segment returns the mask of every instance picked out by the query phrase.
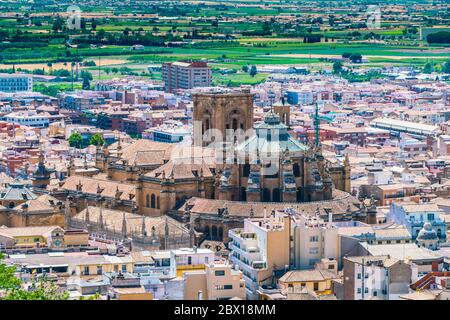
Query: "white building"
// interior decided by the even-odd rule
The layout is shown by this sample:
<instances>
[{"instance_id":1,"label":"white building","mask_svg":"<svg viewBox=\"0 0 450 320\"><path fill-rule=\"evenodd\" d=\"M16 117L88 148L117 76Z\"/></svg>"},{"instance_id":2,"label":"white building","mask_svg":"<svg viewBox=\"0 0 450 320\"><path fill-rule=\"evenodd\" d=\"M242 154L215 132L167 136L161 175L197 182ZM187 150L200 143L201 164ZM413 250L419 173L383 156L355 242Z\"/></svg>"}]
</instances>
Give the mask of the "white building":
<instances>
[{"instance_id":1,"label":"white building","mask_svg":"<svg viewBox=\"0 0 450 320\"><path fill-rule=\"evenodd\" d=\"M331 259L338 260L340 252L340 247L338 239L338 234L339 228L332 224L331 214L330 212L329 222L326 222L317 216L313 216L301 215L294 217L293 227L294 247L294 252L293 259L295 269L313 269L316 263L320 262L323 259Z\"/></svg>"},{"instance_id":2,"label":"white building","mask_svg":"<svg viewBox=\"0 0 450 320\"><path fill-rule=\"evenodd\" d=\"M344 258L344 300L371 300L375 299L386 300L398 300L400 295L409 293L409 285L417 280L417 267L412 263L386 256L361 256Z\"/></svg>"},{"instance_id":3,"label":"white building","mask_svg":"<svg viewBox=\"0 0 450 320\"><path fill-rule=\"evenodd\" d=\"M181 276L184 271L199 270L204 270L206 264L213 263L215 258L214 252L208 249L197 248L196 247L192 248L182 248L170 251L170 275L175 277L176 276Z\"/></svg>"},{"instance_id":4,"label":"white building","mask_svg":"<svg viewBox=\"0 0 450 320\"><path fill-rule=\"evenodd\" d=\"M21 111L10 113L4 116L4 121L12 123L17 123L26 126L43 128L49 126L51 116L48 112L38 113L34 110L30 110L26 111Z\"/></svg>"},{"instance_id":5,"label":"white building","mask_svg":"<svg viewBox=\"0 0 450 320\"><path fill-rule=\"evenodd\" d=\"M152 128L146 129L142 134L142 138L151 140L159 142L172 143L178 143L184 141L190 140L191 133L189 127L185 125L178 121L168 120L163 124L159 126Z\"/></svg>"},{"instance_id":6,"label":"white building","mask_svg":"<svg viewBox=\"0 0 450 320\"><path fill-rule=\"evenodd\" d=\"M14 74L0 74L0 92L24 92L22 91L31 92L33 89L33 84L32 77L28 75Z\"/></svg>"}]
</instances>

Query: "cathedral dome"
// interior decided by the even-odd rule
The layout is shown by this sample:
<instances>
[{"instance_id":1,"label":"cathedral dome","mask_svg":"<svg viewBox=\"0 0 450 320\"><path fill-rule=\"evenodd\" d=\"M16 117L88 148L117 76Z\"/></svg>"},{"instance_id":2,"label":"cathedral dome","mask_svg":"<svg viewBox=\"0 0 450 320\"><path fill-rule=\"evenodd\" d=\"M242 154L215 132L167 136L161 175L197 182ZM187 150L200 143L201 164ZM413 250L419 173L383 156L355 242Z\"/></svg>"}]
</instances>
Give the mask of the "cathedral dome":
<instances>
[{"instance_id":1,"label":"cathedral dome","mask_svg":"<svg viewBox=\"0 0 450 320\"><path fill-rule=\"evenodd\" d=\"M417 239L420 240L433 240L438 239L438 237L436 231L432 229L432 227L431 223L427 222L426 222L423 227L418 234Z\"/></svg>"}]
</instances>

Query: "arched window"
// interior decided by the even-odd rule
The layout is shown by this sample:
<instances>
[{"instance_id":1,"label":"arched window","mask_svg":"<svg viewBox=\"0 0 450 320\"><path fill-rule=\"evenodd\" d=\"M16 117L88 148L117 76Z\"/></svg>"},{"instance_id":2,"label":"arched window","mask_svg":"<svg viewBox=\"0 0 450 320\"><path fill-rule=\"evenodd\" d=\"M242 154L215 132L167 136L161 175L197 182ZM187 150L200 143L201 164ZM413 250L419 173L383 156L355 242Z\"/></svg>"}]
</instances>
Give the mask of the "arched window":
<instances>
[{"instance_id":1,"label":"arched window","mask_svg":"<svg viewBox=\"0 0 450 320\"><path fill-rule=\"evenodd\" d=\"M150 199L148 193L146 196L146 203L145 205L148 209L150 206Z\"/></svg>"},{"instance_id":2,"label":"arched window","mask_svg":"<svg viewBox=\"0 0 450 320\"><path fill-rule=\"evenodd\" d=\"M155 196L153 193L151 196L151 208L155 208L156 206L155 204L156 200Z\"/></svg>"},{"instance_id":3,"label":"arched window","mask_svg":"<svg viewBox=\"0 0 450 320\"><path fill-rule=\"evenodd\" d=\"M213 225L212 228L211 240L216 240L217 238L217 226Z\"/></svg>"},{"instance_id":4,"label":"arched window","mask_svg":"<svg viewBox=\"0 0 450 320\"><path fill-rule=\"evenodd\" d=\"M294 163L293 166L293 172L295 177L300 177L300 168L298 163Z\"/></svg>"},{"instance_id":5,"label":"arched window","mask_svg":"<svg viewBox=\"0 0 450 320\"><path fill-rule=\"evenodd\" d=\"M233 118L232 123L232 128L233 130L237 130L238 128L238 120L235 118Z\"/></svg>"},{"instance_id":6,"label":"arched window","mask_svg":"<svg viewBox=\"0 0 450 320\"><path fill-rule=\"evenodd\" d=\"M156 208L159 209L160 209L160 198L158 195L156 198Z\"/></svg>"}]
</instances>

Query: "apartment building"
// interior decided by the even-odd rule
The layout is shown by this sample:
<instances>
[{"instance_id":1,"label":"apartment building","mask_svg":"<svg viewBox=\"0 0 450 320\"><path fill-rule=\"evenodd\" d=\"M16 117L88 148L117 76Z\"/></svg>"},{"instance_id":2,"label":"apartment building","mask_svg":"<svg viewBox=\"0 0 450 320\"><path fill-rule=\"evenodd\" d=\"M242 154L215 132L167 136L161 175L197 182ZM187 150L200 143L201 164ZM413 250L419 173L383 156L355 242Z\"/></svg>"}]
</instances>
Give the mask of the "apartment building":
<instances>
[{"instance_id":1,"label":"apartment building","mask_svg":"<svg viewBox=\"0 0 450 320\"><path fill-rule=\"evenodd\" d=\"M329 217L329 221L327 222L317 216L300 215L294 216L293 229L293 239L294 243L293 262L294 269L313 269L316 263L320 262L323 258L334 259L338 259L340 252L338 237L339 228L332 224L332 214L330 210Z\"/></svg>"},{"instance_id":2,"label":"apartment building","mask_svg":"<svg viewBox=\"0 0 450 320\"><path fill-rule=\"evenodd\" d=\"M8 114L3 117L3 120L10 123L16 123L21 125L40 128L44 128L49 126L50 120L53 117L49 113L45 112L41 113L38 113L34 110L23 111L13 112Z\"/></svg>"},{"instance_id":3,"label":"apartment building","mask_svg":"<svg viewBox=\"0 0 450 320\"><path fill-rule=\"evenodd\" d=\"M185 282L184 284L183 297L187 300L228 300L233 298L246 299L245 281L242 272L238 270L234 270L231 265L220 262L205 264L205 270L200 271L184 272L183 278Z\"/></svg>"},{"instance_id":4,"label":"apartment building","mask_svg":"<svg viewBox=\"0 0 450 320\"><path fill-rule=\"evenodd\" d=\"M185 62L177 61L179 62L167 63L163 63L162 68L162 77L165 84L165 90L169 92L179 89L190 89L198 87L207 87L211 86L212 78L212 72L210 67L204 62Z\"/></svg>"},{"instance_id":5,"label":"apartment building","mask_svg":"<svg viewBox=\"0 0 450 320\"><path fill-rule=\"evenodd\" d=\"M0 92L6 92L10 93L17 92L31 92L33 89L33 84L32 77L28 75L14 74L0 74Z\"/></svg>"},{"instance_id":6,"label":"apartment building","mask_svg":"<svg viewBox=\"0 0 450 320\"><path fill-rule=\"evenodd\" d=\"M398 300L400 295L409 293L409 286L417 277L417 270L413 264L387 256L357 256L344 258L343 296L343 300L370 300L374 299L389 300Z\"/></svg>"},{"instance_id":7,"label":"apartment building","mask_svg":"<svg viewBox=\"0 0 450 320\"><path fill-rule=\"evenodd\" d=\"M268 217L266 211L263 218L252 218L244 220L244 228L240 229L233 229L229 231L229 235L232 240L229 245L231 250L230 259L237 268L242 271L246 286L247 298L252 299L257 297L257 291L260 286L264 284L272 284L274 280L273 277L274 272L288 270L290 263L290 217L282 212L277 212L273 211Z\"/></svg>"},{"instance_id":8,"label":"apartment building","mask_svg":"<svg viewBox=\"0 0 450 320\"><path fill-rule=\"evenodd\" d=\"M193 247L195 248L182 248L175 250L170 250L170 275L174 277L177 276L182 276L185 271L200 270L204 270L206 264L213 263L215 259L213 250Z\"/></svg>"}]
</instances>

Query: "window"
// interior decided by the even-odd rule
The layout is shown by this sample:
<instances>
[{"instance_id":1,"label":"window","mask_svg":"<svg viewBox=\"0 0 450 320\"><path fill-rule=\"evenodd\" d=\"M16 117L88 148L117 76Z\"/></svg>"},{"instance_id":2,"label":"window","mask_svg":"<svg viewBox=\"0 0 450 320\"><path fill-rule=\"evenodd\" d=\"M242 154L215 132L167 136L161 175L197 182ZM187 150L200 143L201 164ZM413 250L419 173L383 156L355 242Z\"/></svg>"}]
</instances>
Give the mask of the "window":
<instances>
[{"instance_id":1,"label":"window","mask_svg":"<svg viewBox=\"0 0 450 320\"><path fill-rule=\"evenodd\" d=\"M150 206L150 199L148 193L146 196L146 207L149 208Z\"/></svg>"},{"instance_id":2,"label":"window","mask_svg":"<svg viewBox=\"0 0 450 320\"><path fill-rule=\"evenodd\" d=\"M204 260L205 260L205 264L208 264L209 262L209 257L205 257Z\"/></svg>"},{"instance_id":3,"label":"window","mask_svg":"<svg viewBox=\"0 0 450 320\"><path fill-rule=\"evenodd\" d=\"M361 273L358 273L357 275L357 279L361 279Z\"/></svg>"},{"instance_id":4,"label":"window","mask_svg":"<svg viewBox=\"0 0 450 320\"><path fill-rule=\"evenodd\" d=\"M89 266L85 266L84 269L83 274L85 275L89 275Z\"/></svg>"},{"instance_id":5,"label":"window","mask_svg":"<svg viewBox=\"0 0 450 320\"><path fill-rule=\"evenodd\" d=\"M311 236L310 238L310 242L318 242L319 240L319 236Z\"/></svg>"},{"instance_id":6,"label":"window","mask_svg":"<svg viewBox=\"0 0 450 320\"><path fill-rule=\"evenodd\" d=\"M216 270L215 272L215 276L224 276L225 275L225 271L223 270Z\"/></svg>"},{"instance_id":7,"label":"window","mask_svg":"<svg viewBox=\"0 0 450 320\"><path fill-rule=\"evenodd\" d=\"M151 197L151 208L155 208L156 206L156 199L154 194L152 194Z\"/></svg>"},{"instance_id":8,"label":"window","mask_svg":"<svg viewBox=\"0 0 450 320\"><path fill-rule=\"evenodd\" d=\"M34 238L33 242L38 243L40 242L40 239L38 238Z\"/></svg>"},{"instance_id":9,"label":"window","mask_svg":"<svg viewBox=\"0 0 450 320\"><path fill-rule=\"evenodd\" d=\"M123 273L127 272L127 268L126 264L122 264L121 269L122 269L122 273Z\"/></svg>"},{"instance_id":10,"label":"window","mask_svg":"<svg viewBox=\"0 0 450 320\"><path fill-rule=\"evenodd\" d=\"M224 290L231 290L232 289L232 285L225 285L223 286Z\"/></svg>"},{"instance_id":11,"label":"window","mask_svg":"<svg viewBox=\"0 0 450 320\"><path fill-rule=\"evenodd\" d=\"M320 290L319 289L319 283L318 282L314 282L313 286L313 290L316 291Z\"/></svg>"},{"instance_id":12,"label":"window","mask_svg":"<svg viewBox=\"0 0 450 320\"><path fill-rule=\"evenodd\" d=\"M373 293L373 297L374 295L376 298L377 294L377 291L374 291Z\"/></svg>"},{"instance_id":13,"label":"window","mask_svg":"<svg viewBox=\"0 0 450 320\"><path fill-rule=\"evenodd\" d=\"M119 266L118 265L114 265L114 272L117 273L119 272Z\"/></svg>"},{"instance_id":14,"label":"window","mask_svg":"<svg viewBox=\"0 0 450 320\"><path fill-rule=\"evenodd\" d=\"M192 257L190 256L188 256L188 265L191 265L192 263Z\"/></svg>"},{"instance_id":15,"label":"window","mask_svg":"<svg viewBox=\"0 0 450 320\"><path fill-rule=\"evenodd\" d=\"M319 250L319 248L317 247L313 247L309 249L309 253L312 254L318 254Z\"/></svg>"},{"instance_id":16,"label":"window","mask_svg":"<svg viewBox=\"0 0 450 320\"><path fill-rule=\"evenodd\" d=\"M365 293L368 293L368 289L367 286L364 290Z\"/></svg>"},{"instance_id":17,"label":"window","mask_svg":"<svg viewBox=\"0 0 450 320\"><path fill-rule=\"evenodd\" d=\"M370 275L366 273L365 275L365 279L367 279L369 276Z\"/></svg>"},{"instance_id":18,"label":"window","mask_svg":"<svg viewBox=\"0 0 450 320\"><path fill-rule=\"evenodd\" d=\"M360 294L361 294L361 288L357 288L357 293Z\"/></svg>"},{"instance_id":19,"label":"window","mask_svg":"<svg viewBox=\"0 0 450 320\"><path fill-rule=\"evenodd\" d=\"M433 221L434 219L434 214L432 213L428 214L427 213L427 217L428 221Z\"/></svg>"},{"instance_id":20,"label":"window","mask_svg":"<svg viewBox=\"0 0 450 320\"><path fill-rule=\"evenodd\" d=\"M102 275L102 266L97 266L97 275Z\"/></svg>"}]
</instances>

